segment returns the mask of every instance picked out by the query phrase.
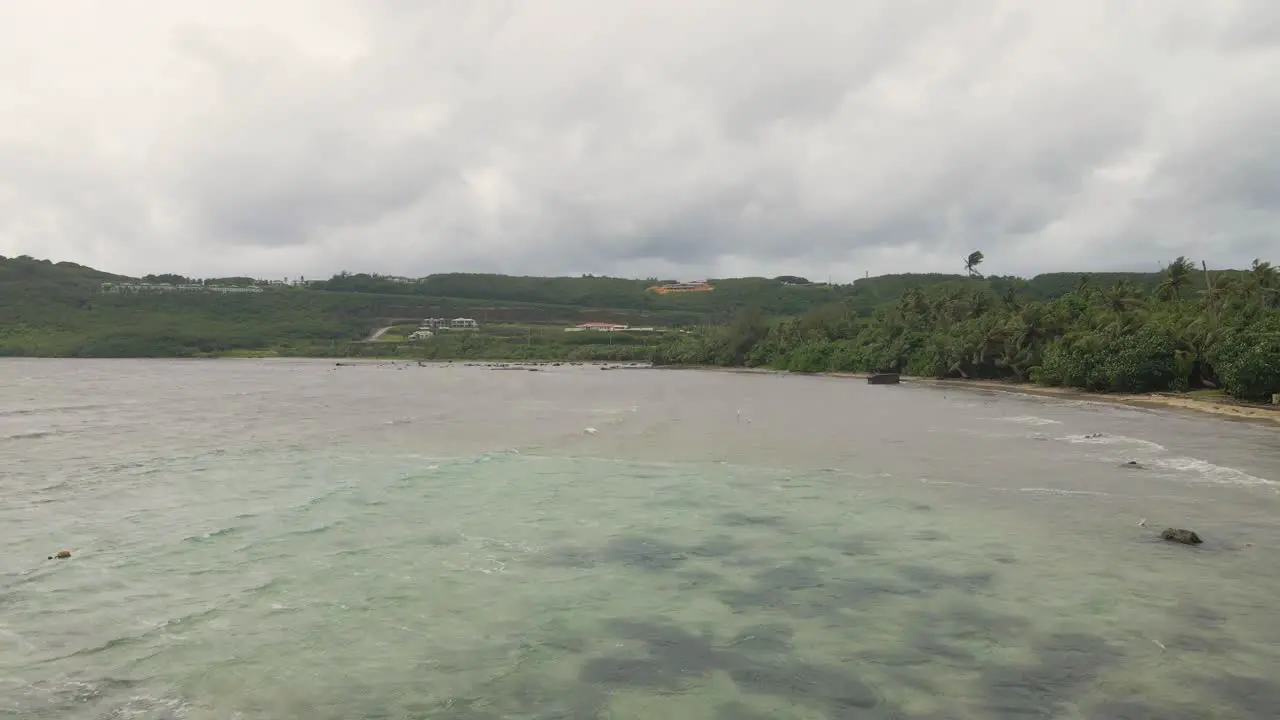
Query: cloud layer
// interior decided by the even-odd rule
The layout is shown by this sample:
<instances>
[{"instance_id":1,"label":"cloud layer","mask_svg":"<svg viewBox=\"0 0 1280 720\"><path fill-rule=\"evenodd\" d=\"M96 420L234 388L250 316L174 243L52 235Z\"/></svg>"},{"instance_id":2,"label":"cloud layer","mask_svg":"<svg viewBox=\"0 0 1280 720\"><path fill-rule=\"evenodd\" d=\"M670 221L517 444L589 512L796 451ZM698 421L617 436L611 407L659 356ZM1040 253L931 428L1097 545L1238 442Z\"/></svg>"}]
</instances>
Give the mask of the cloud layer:
<instances>
[{"instance_id":1,"label":"cloud layer","mask_svg":"<svg viewBox=\"0 0 1280 720\"><path fill-rule=\"evenodd\" d=\"M968 251L982 249L991 272L1028 274L1051 270L1150 269L1179 253L1238 267L1258 256L1280 259L1280 5L1269 0L1080 0L1070 3L1027 3L1014 0L809 0L612 0L338 1L63 0L0 6L0 254L48 256L130 273L325 275L345 268L413 275L453 270L682 276L792 273L844 279L885 272L956 271Z\"/></svg>"}]
</instances>

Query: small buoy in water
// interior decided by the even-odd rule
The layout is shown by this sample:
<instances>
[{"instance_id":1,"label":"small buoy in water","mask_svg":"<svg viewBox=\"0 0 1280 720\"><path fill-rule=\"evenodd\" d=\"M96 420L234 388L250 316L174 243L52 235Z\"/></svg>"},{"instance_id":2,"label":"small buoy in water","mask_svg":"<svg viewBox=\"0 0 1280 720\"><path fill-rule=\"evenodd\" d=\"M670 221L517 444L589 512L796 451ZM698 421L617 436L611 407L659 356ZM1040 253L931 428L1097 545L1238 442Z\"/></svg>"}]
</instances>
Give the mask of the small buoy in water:
<instances>
[{"instance_id":1,"label":"small buoy in water","mask_svg":"<svg viewBox=\"0 0 1280 720\"><path fill-rule=\"evenodd\" d=\"M63 549L59 551L54 555L49 557L49 559L67 559L71 557L71 551Z\"/></svg>"}]
</instances>

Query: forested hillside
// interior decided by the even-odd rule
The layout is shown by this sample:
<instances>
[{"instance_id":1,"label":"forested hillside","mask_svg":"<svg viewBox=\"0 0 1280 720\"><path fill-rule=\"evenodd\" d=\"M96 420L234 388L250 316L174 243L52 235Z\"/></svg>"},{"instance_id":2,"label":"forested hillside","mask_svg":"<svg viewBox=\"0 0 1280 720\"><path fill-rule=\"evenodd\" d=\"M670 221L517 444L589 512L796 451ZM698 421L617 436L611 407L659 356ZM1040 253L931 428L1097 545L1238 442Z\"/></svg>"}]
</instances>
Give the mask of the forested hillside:
<instances>
[{"instance_id":1,"label":"forested hillside","mask_svg":"<svg viewBox=\"0 0 1280 720\"><path fill-rule=\"evenodd\" d=\"M24 258L0 259L0 355L107 357L174 357L242 352L314 356L391 355L422 358L555 359L651 359L659 363L757 366L799 371L894 371L923 376L1009 379L1098 390L1139 391L1221 387L1239 398L1263 399L1280 390L1280 279L1272 264L1258 260L1247 270L1210 271L1180 257L1160 273L1053 273L1030 278L982 277L970 266L968 274L899 274L868 278L846 285L815 284L799 277L716 279L713 291L658 295L646 289L661 281L594 277L543 278L472 274L440 274L409 282L376 275L344 273L308 287L276 287L254 294L178 293L133 295L102 293L102 282L128 279L79 265ZM480 319L483 331L412 344L393 334L388 342L363 342L377 326L459 315ZM563 327L591 320L687 329L680 334L563 334ZM150 282L183 282L173 274L147 277Z\"/></svg>"},{"instance_id":2,"label":"forested hillside","mask_svg":"<svg viewBox=\"0 0 1280 720\"><path fill-rule=\"evenodd\" d=\"M911 276L895 276L907 290L894 302L866 316L854 301L775 323L750 312L711 332L679 338L659 348L654 361L661 363L759 366L806 372L833 371L899 372L915 376L1006 379L1103 391L1141 392L1221 387L1237 398L1263 400L1280 391L1280 277L1272 264L1256 260L1249 271L1210 273L1181 256L1156 277L1121 275L1108 285L1098 284L1098 276L1058 274L1023 283L1005 278L970 278L910 287ZM1056 288L1068 290L1054 297Z\"/></svg>"},{"instance_id":3,"label":"forested hillside","mask_svg":"<svg viewBox=\"0 0 1280 720\"><path fill-rule=\"evenodd\" d=\"M650 292L648 288L674 280L642 280L593 276L571 277L534 277L481 274L450 273L429 275L413 283L398 282L387 277L365 274L342 274L312 286L314 290L363 293L372 292L413 296L463 298L494 303L511 302L607 309L633 312L697 314L705 320L722 319L732 312L750 306L770 315L781 316L797 314L854 294L852 286L832 286L809 283L785 284L782 279L752 278L712 279L713 291L661 294Z\"/></svg>"}]
</instances>

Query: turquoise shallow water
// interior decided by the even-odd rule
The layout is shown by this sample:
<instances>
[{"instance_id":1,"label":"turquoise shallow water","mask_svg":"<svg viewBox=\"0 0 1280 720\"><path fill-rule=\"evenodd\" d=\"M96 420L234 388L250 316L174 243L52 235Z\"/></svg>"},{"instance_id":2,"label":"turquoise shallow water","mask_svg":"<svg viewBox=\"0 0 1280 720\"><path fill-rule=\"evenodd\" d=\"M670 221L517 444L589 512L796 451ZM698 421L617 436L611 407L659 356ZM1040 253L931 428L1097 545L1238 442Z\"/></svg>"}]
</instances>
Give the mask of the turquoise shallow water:
<instances>
[{"instance_id":1,"label":"turquoise shallow water","mask_svg":"<svg viewBox=\"0 0 1280 720\"><path fill-rule=\"evenodd\" d=\"M1273 428L1103 405L916 387L872 387L844 380L684 372L575 369L538 373L298 362L20 362L3 363L0 601L0 713L23 718L1019 718L1273 718L1280 703L1280 634L1272 609L1279 592L1280 437ZM1166 545L1136 521L1189 524L1209 539L1201 549ZM44 560L61 546L75 550L71 561Z\"/></svg>"}]
</instances>

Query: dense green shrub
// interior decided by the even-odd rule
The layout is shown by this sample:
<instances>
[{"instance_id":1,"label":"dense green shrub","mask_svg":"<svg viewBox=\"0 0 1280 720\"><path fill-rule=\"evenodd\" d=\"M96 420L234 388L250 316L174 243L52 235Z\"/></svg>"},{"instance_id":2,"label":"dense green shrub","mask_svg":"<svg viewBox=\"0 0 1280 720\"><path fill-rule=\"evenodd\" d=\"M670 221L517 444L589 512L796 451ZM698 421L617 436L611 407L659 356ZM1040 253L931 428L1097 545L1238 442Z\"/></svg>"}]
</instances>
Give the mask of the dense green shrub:
<instances>
[{"instance_id":1,"label":"dense green shrub","mask_svg":"<svg viewBox=\"0 0 1280 720\"><path fill-rule=\"evenodd\" d=\"M1237 398L1255 400L1266 400L1274 393L1280 392L1280 321L1273 315L1266 321L1243 327L1229 330L1218 345L1214 347L1209 358L1226 391Z\"/></svg>"},{"instance_id":2,"label":"dense green shrub","mask_svg":"<svg viewBox=\"0 0 1280 720\"><path fill-rule=\"evenodd\" d=\"M1137 276L1115 275L1111 286L1103 287L1093 278L1077 276L1064 294L1040 301L1025 283L1005 278L908 286L895 302L869 314L850 301L771 324L762 334L756 325L734 323L660 344L654 354L658 362L759 365L806 372L826 371L899 372L925 377L1030 380L1045 385L1118 392L1182 391L1196 386L1221 387L1237 398L1263 399L1280 390L1280 281L1271 265L1257 261L1251 271L1224 271L1210 275L1202 292L1191 288L1190 261L1180 258L1161 276L1141 282Z\"/></svg>"}]
</instances>

